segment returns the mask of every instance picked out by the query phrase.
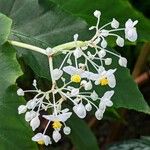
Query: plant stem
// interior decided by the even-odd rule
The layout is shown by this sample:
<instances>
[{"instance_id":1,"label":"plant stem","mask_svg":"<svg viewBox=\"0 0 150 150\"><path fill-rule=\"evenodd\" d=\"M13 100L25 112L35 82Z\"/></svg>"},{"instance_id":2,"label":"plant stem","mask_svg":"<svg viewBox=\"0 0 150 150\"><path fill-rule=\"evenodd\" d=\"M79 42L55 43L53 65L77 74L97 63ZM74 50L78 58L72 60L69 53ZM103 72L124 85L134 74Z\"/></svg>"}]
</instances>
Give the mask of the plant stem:
<instances>
[{"instance_id":1,"label":"plant stem","mask_svg":"<svg viewBox=\"0 0 150 150\"><path fill-rule=\"evenodd\" d=\"M76 46L81 47L87 46L88 45L88 41L73 41L71 42L70 42L63 44L57 46L52 48L53 54L55 54L59 52L62 52L64 50L70 50L76 47ZM47 55L46 50L32 45L21 42L15 41L8 41L10 44L18 47L24 48L26 49L35 51L45 55Z\"/></svg>"},{"instance_id":2,"label":"plant stem","mask_svg":"<svg viewBox=\"0 0 150 150\"><path fill-rule=\"evenodd\" d=\"M35 46L24 43L16 41L8 41L10 44L15 46L27 49L35 51L41 53L45 55L47 55L45 49L40 48Z\"/></svg>"}]
</instances>

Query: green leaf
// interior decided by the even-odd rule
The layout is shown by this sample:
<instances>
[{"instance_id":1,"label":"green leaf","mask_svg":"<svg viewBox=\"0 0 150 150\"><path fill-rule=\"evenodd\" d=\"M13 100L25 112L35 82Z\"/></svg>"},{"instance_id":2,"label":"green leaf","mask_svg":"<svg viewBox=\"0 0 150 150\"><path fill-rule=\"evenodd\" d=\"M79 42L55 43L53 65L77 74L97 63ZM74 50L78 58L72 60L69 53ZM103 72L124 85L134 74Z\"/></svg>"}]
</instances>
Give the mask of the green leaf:
<instances>
[{"instance_id":1,"label":"green leaf","mask_svg":"<svg viewBox=\"0 0 150 150\"><path fill-rule=\"evenodd\" d=\"M11 26L12 22L11 19L0 13L0 45L1 45L6 42L10 33Z\"/></svg>"},{"instance_id":2,"label":"green leaf","mask_svg":"<svg viewBox=\"0 0 150 150\"><path fill-rule=\"evenodd\" d=\"M93 149L94 150L99 150L95 136L93 134L90 129L84 121L80 119L76 116L72 116L68 121L68 123L67 123L71 128L72 130L70 136L72 140L72 141L76 147L77 150L85 150L83 149L89 150Z\"/></svg>"},{"instance_id":3,"label":"green leaf","mask_svg":"<svg viewBox=\"0 0 150 150\"><path fill-rule=\"evenodd\" d=\"M128 18L135 20L137 19L139 22L137 26L138 36L139 34L138 40L141 41L150 41L150 21L141 13L135 9L133 7L128 0L108 0L110 1L102 0L75 0L51 0L54 2L60 5L60 7L76 16L83 18L87 23L91 25L95 25L96 20L94 19L92 15L95 10L99 10L102 12L101 21L101 25L111 21L113 17L114 18L115 18L120 22L121 26L124 26L125 21L129 19Z\"/></svg>"},{"instance_id":4,"label":"green leaf","mask_svg":"<svg viewBox=\"0 0 150 150\"><path fill-rule=\"evenodd\" d=\"M24 103L24 100L18 97L16 93L17 88L15 87L17 86L12 86L10 85L14 84L18 76L20 76L22 73L20 69L19 64L17 63L15 50L10 45L6 44L0 47L0 98L0 121L1 119L0 128L0 139L1 143L0 145L0 149L5 150L19 150L20 148L25 150L26 149L32 149L36 150L37 149L36 144L34 144L31 140L32 131L31 130L27 125L23 118L22 117L18 115L17 110L18 106L23 103Z\"/></svg>"}]
</instances>

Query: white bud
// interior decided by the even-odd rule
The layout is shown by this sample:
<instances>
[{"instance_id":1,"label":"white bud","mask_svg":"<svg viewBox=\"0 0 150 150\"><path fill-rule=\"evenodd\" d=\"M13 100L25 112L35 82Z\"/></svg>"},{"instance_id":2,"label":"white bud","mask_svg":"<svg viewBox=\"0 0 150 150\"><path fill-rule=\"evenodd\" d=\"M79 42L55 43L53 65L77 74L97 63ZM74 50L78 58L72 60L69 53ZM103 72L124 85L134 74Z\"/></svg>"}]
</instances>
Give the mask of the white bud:
<instances>
[{"instance_id":1,"label":"white bud","mask_svg":"<svg viewBox=\"0 0 150 150\"><path fill-rule=\"evenodd\" d=\"M104 48L108 47L107 46L107 42L104 38L101 43L101 47Z\"/></svg>"},{"instance_id":2,"label":"white bud","mask_svg":"<svg viewBox=\"0 0 150 150\"><path fill-rule=\"evenodd\" d=\"M30 125L31 126L33 131L35 131L35 129L37 129L40 125L40 121L38 116L35 117L31 120Z\"/></svg>"},{"instance_id":3,"label":"white bud","mask_svg":"<svg viewBox=\"0 0 150 150\"><path fill-rule=\"evenodd\" d=\"M106 53L107 52L103 49L98 52L98 56L101 58L105 57Z\"/></svg>"},{"instance_id":4,"label":"white bud","mask_svg":"<svg viewBox=\"0 0 150 150\"><path fill-rule=\"evenodd\" d=\"M119 23L114 17L111 23L111 27L117 29L119 27Z\"/></svg>"},{"instance_id":5,"label":"white bud","mask_svg":"<svg viewBox=\"0 0 150 150\"><path fill-rule=\"evenodd\" d=\"M48 47L47 49L46 47L46 54L48 55L52 55L53 51L52 52L52 48Z\"/></svg>"},{"instance_id":6,"label":"white bud","mask_svg":"<svg viewBox=\"0 0 150 150\"><path fill-rule=\"evenodd\" d=\"M58 132L60 131L54 130L52 136L55 142L58 142L61 138L61 134Z\"/></svg>"},{"instance_id":7,"label":"white bud","mask_svg":"<svg viewBox=\"0 0 150 150\"><path fill-rule=\"evenodd\" d=\"M91 111L92 109L92 105L89 103L85 105L85 107L87 111Z\"/></svg>"},{"instance_id":8,"label":"white bud","mask_svg":"<svg viewBox=\"0 0 150 150\"><path fill-rule=\"evenodd\" d=\"M127 59L123 57L120 57L118 62L120 66L127 67Z\"/></svg>"},{"instance_id":9,"label":"white bud","mask_svg":"<svg viewBox=\"0 0 150 150\"><path fill-rule=\"evenodd\" d=\"M98 37L94 40L93 44L94 43L96 46L100 41L101 39Z\"/></svg>"},{"instance_id":10,"label":"white bud","mask_svg":"<svg viewBox=\"0 0 150 150\"><path fill-rule=\"evenodd\" d=\"M105 61L105 65L110 65L112 62L112 58L106 58Z\"/></svg>"},{"instance_id":11,"label":"white bud","mask_svg":"<svg viewBox=\"0 0 150 150\"><path fill-rule=\"evenodd\" d=\"M76 51L75 49L73 53L76 58L80 58L82 55L82 50L80 48L76 48Z\"/></svg>"},{"instance_id":12,"label":"white bud","mask_svg":"<svg viewBox=\"0 0 150 150\"><path fill-rule=\"evenodd\" d=\"M37 102L33 99L34 100L29 100L26 105L28 109L31 109L35 107L36 103Z\"/></svg>"},{"instance_id":13,"label":"white bud","mask_svg":"<svg viewBox=\"0 0 150 150\"><path fill-rule=\"evenodd\" d=\"M93 91L90 96L93 101L96 101L98 98L98 94L94 91Z\"/></svg>"},{"instance_id":14,"label":"white bud","mask_svg":"<svg viewBox=\"0 0 150 150\"><path fill-rule=\"evenodd\" d=\"M105 36L103 37L107 37L109 35L109 31L104 29L100 31L100 35Z\"/></svg>"},{"instance_id":15,"label":"white bud","mask_svg":"<svg viewBox=\"0 0 150 150\"><path fill-rule=\"evenodd\" d=\"M24 96L24 92L20 87L17 91L17 95L20 96Z\"/></svg>"},{"instance_id":16,"label":"white bud","mask_svg":"<svg viewBox=\"0 0 150 150\"><path fill-rule=\"evenodd\" d=\"M77 88L73 88L71 91L71 96L77 96L79 93L79 89Z\"/></svg>"},{"instance_id":17,"label":"white bud","mask_svg":"<svg viewBox=\"0 0 150 150\"><path fill-rule=\"evenodd\" d=\"M101 12L97 10L94 12L94 16L97 18L99 18L101 14Z\"/></svg>"},{"instance_id":18,"label":"white bud","mask_svg":"<svg viewBox=\"0 0 150 150\"><path fill-rule=\"evenodd\" d=\"M101 120L103 117L103 112L99 110L98 109L95 113L95 117L99 120Z\"/></svg>"},{"instance_id":19,"label":"white bud","mask_svg":"<svg viewBox=\"0 0 150 150\"><path fill-rule=\"evenodd\" d=\"M18 114L21 114L26 112L27 111L27 107L24 105L20 105L18 108Z\"/></svg>"},{"instance_id":20,"label":"white bud","mask_svg":"<svg viewBox=\"0 0 150 150\"><path fill-rule=\"evenodd\" d=\"M57 68L55 69L54 69L52 73L53 75L54 80L56 80L60 79L63 74L63 71Z\"/></svg>"},{"instance_id":21,"label":"white bud","mask_svg":"<svg viewBox=\"0 0 150 150\"><path fill-rule=\"evenodd\" d=\"M94 26L92 26L88 29L91 30L92 30L96 27Z\"/></svg>"},{"instance_id":22,"label":"white bud","mask_svg":"<svg viewBox=\"0 0 150 150\"><path fill-rule=\"evenodd\" d=\"M34 78L32 85L35 87L37 86L37 82Z\"/></svg>"},{"instance_id":23,"label":"white bud","mask_svg":"<svg viewBox=\"0 0 150 150\"><path fill-rule=\"evenodd\" d=\"M81 103L76 105L73 107L74 112L76 113L79 118L85 118L86 114L86 110L83 104Z\"/></svg>"},{"instance_id":24,"label":"white bud","mask_svg":"<svg viewBox=\"0 0 150 150\"><path fill-rule=\"evenodd\" d=\"M118 37L116 41L116 44L121 47L125 46L124 45L124 39L119 36Z\"/></svg>"},{"instance_id":25,"label":"white bud","mask_svg":"<svg viewBox=\"0 0 150 150\"><path fill-rule=\"evenodd\" d=\"M90 81L84 84L84 89L87 90L91 90L92 88L92 82Z\"/></svg>"},{"instance_id":26,"label":"white bud","mask_svg":"<svg viewBox=\"0 0 150 150\"><path fill-rule=\"evenodd\" d=\"M74 36L74 41L77 41L79 36L80 35L76 34Z\"/></svg>"},{"instance_id":27,"label":"white bud","mask_svg":"<svg viewBox=\"0 0 150 150\"><path fill-rule=\"evenodd\" d=\"M28 122L31 121L35 116L36 118L37 113L34 111L29 111L31 112L26 112L25 116L25 120Z\"/></svg>"},{"instance_id":28,"label":"white bud","mask_svg":"<svg viewBox=\"0 0 150 150\"><path fill-rule=\"evenodd\" d=\"M71 128L67 126L66 125L63 129L64 134L69 135L71 132Z\"/></svg>"}]
</instances>

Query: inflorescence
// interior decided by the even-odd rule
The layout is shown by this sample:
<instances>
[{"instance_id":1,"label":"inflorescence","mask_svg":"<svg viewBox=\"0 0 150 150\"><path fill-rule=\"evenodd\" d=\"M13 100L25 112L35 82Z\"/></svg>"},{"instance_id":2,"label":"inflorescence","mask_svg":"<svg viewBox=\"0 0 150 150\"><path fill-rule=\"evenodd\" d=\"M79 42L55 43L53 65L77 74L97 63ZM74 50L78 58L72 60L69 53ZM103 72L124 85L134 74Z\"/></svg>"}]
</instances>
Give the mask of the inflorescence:
<instances>
[{"instance_id":1,"label":"inflorescence","mask_svg":"<svg viewBox=\"0 0 150 150\"><path fill-rule=\"evenodd\" d=\"M49 61L50 74L52 81L52 86L50 90L45 92L40 90L37 86L36 80L33 81L34 90L22 90L21 88L17 90L17 94L24 97L25 93L31 92L36 95L24 105L18 106L18 113L20 114L25 113L25 120L30 123L33 131L34 131L40 126L41 122L39 118L41 111L47 112L47 115L41 115L42 118L47 120L47 124L43 132L38 133L31 139L39 144L43 144L47 145L52 143L51 138L56 142L57 142L61 139L61 135L60 131L63 130L64 134L68 135L71 131L71 128L67 126L66 121L71 117L72 113L65 105L62 106L63 103L67 103L70 101L73 105L72 111L80 118L85 118L88 112L94 109L95 113L95 117L99 120L101 120L105 111L107 107L111 107L114 103L110 100L114 94L114 89L116 85L116 81L115 74L117 68L112 68L106 71L106 66L111 65L113 61L111 57L107 57L107 53L116 57L119 65L125 67L127 66L127 59L113 52L106 49L107 45L106 37L110 36L114 36L116 39L116 44L121 47L125 46L124 45L124 38L116 34L119 31L125 31L125 38L132 42L136 41L137 37L137 34L135 26L138 22L138 21L127 20L124 28L119 28L119 23L114 17L111 22L99 27L101 12L97 10L94 13L94 15L97 19L97 25L89 28L89 30L96 30L95 35L89 40L78 44L78 34L74 34L74 43L75 45L73 49L63 50L61 54L65 56L61 64L58 68L54 68L53 62L55 52L53 48L47 48L46 51ZM110 90L105 92L101 97L95 89L96 86L106 86L110 87ZM53 130L50 138L47 132L47 130L50 125ZM111 28L109 30L105 28Z\"/></svg>"}]
</instances>

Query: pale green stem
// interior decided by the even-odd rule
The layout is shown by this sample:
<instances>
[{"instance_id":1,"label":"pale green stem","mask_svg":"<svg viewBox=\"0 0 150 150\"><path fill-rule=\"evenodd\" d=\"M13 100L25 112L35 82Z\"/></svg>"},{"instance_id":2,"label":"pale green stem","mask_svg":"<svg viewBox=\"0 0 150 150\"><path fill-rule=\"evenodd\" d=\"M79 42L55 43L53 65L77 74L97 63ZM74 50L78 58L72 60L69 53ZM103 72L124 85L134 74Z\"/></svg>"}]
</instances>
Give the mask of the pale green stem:
<instances>
[{"instance_id":1,"label":"pale green stem","mask_svg":"<svg viewBox=\"0 0 150 150\"><path fill-rule=\"evenodd\" d=\"M65 50L70 50L76 47L76 46L81 47L87 46L88 45L88 41L72 41L74 42L70 42L63 44L57 46L52 48L53 54L55 54L59 52L61 52ZM10 44L15 46L31 50L38 52L42 54L47 55L46 50L32 45L16 41L8 41Z\"/></svg>"}]
</instances>

